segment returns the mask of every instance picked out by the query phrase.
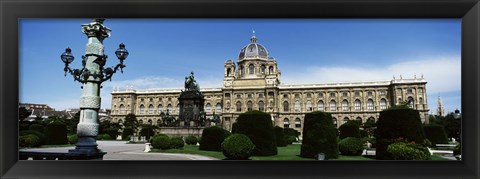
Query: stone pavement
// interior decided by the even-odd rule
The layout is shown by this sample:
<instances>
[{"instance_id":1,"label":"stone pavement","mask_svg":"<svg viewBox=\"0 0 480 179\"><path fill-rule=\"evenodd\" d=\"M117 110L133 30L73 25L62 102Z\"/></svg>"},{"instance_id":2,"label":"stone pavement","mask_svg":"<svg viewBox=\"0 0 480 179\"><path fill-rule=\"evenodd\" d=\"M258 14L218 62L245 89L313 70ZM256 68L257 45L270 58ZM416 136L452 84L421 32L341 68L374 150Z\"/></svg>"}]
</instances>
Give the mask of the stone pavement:
<instances>
[{"instance_id":1,"label":"stone pavement","mask_svg":"<svg viewBox=\"0 0 480 179\"><path fill-rule=\"evenodd\" d=\"M143 152L145 148L145 144L127 144L126 141L97 141L98 147L103 151L108 153L104 156L104 160L218 160L215 158L199 155L187 154L160 153L147 153ZM54 148L41 148L23 149L20 151L27 151L50 152L67 152L71 149L74 149L74 147L58 147Z\"/></svg>"}]
</instances>

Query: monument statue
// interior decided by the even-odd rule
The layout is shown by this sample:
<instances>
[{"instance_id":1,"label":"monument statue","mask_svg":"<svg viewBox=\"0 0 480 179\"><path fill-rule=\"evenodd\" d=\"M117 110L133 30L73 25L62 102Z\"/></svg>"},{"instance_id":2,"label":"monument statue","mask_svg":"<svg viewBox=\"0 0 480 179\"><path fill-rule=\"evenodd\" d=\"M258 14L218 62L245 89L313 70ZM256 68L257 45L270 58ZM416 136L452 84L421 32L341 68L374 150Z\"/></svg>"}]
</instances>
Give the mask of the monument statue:
<instances>
[{"instance_id":1,"label":"monument statue","mask_svg":"<svg viewBox=\"0 0 480 179\"><path fill-rule=\"evenodd\" d=\"M179 123L180 127L200 127L205 125L204 118L205 118L203 106L204 106L204 97L200 90L199 86L195 79L193 70L189 76L185 77L185 81L184 90L180 92L179 101L179 105L180 109L179 114Z\"/></svg>"}]
</instances>

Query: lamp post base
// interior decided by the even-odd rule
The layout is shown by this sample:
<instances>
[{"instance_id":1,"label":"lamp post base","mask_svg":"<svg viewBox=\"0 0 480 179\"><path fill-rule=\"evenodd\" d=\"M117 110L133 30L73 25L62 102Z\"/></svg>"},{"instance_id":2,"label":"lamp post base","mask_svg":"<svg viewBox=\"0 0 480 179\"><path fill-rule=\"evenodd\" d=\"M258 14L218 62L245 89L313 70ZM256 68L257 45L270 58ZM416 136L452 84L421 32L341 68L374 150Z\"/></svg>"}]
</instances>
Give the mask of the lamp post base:
<instances>
[{"instance_id":1,"label":"lamp post base","mask_svg":"<svg viewBox=\"0 0 480 179\"><path fill-rule=\"evenodd\" d=\"M97 148L96 137L91 137L83 136L78 138L78 141L75 149L69 150L69 153L80 155L93 156L98 156L98 159L103 159L103 155L107 154L101 150Z\"/></svg>"}]
</instances>

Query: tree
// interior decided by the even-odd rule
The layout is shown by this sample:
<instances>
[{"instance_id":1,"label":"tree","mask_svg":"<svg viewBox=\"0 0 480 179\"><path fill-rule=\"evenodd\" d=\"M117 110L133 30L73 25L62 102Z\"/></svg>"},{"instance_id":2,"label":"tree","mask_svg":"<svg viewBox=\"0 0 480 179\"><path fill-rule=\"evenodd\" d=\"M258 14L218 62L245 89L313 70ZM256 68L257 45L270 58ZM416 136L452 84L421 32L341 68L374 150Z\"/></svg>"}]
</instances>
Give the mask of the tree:
<instances>
[{"instance_id":1,"label":"tree","mask_svg":"<svg viewBox=\"0 0 480 179\"><path fill-rule=\"evenodd\" d=\"M80 112L77 112L71 119L65 120L64 121L65 125L66 123L67 129L68 134L76 134L77 130L77 126L79 122L80 116Z\"/></svg>"},{"instance_id":2,"label":"tree","mask_svg":"<svg viewBox=\"0 0 480 179\"><path fill-rule=\"evenodd\" d=\"M324 153L326 159L333 159L338 158L339 148L338 150L337 136L337 132L335 126L334 128L332 117L330 113L317 111L305 114L303 132L303 139L301 147L301 151L300 156L304 158L314 158L319 153Z\"/></svg>"},{"instance_id":3,"label":"tree","mask_svg":"<svg viewBox=\"0 0 480 179\"><path fill-rule=\"evenodd\" d=\"M134 130L135 131L136 131L138 126L138 122L135 114L131 113L130 113L126 115L124 123L123 123L125 128L130 128Z\"/></svg>"},{"instance_id":4,"label":"tree","mask_svg":"<svg viewBox=\"0 0 480 179\"><path fill-rule=\"evenodd\" d=\"M455 118L453 113L449 113L445 118L445 123L444 128L448 138L454 138L458 141L460 141L461 125L461 117L460 117L457 119Z\"/></svg>"},{"instance_id":5,"label":"tree","mask_svg":"<svg viewBox=\"0 0 480 179\"><path fill-rule=\"evenodd\" d=\"M366 119L368 120L364 123L362 125L363 130L365 130L368 134L369 136L373 136L377 127L377 125L374 119Z\"/></svg>"},{"instance_id":6,"label":"tree","mask_svg":"<svg viewBox=\"0 0 480 179\"><path fill-rule=\"evenodd\" d=\"M18 120L21 121L22 121L28 117L29 115L30 117L31 112L32 111L28 110L24 107L20 107L19 110L19 116Z\"/></svg>"}]
</instances>

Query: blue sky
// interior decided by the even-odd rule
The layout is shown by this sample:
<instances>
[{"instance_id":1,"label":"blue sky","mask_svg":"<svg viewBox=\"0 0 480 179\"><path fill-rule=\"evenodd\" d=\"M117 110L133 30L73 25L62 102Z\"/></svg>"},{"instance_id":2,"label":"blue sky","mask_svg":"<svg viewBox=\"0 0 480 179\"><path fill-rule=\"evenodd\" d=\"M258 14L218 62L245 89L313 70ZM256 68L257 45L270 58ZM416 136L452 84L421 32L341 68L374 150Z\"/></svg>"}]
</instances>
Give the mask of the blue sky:
<instances>
[{"instance_id":1,"label":"blue sky","mask_svg":"<svg viewBox=\"0 0 480 179\"><path fill-rule=\"evenodd\" d=\"M282 74L281 84L300 84L355 81L392 80L393 76L407 78L423 76L428 81L427 90L429 108L436 113L438 95L442 97L446 112L451 112L460 107L461 51L461 19L370 19L366 20L352 19L108 19L103 23L112 30L111 37L104 40L105 54L109 56L107 66L114 66L119 62L114 53L120 43L124 43L131 54L125 61L126 67L123 74L117 72L110 81L104 82L101 94L102 100L102 108L111 108L111 92L114 87L125 88L132 85L134 89L161 88L182 88L184 78L193 70L201 87L221 87L223 78L223 64L227 59L237 60L240 49L249 43L254 29L259 43L266 47L271 56L275 57ZM87 37L81 31L81 24L88 24L91 19L21 19L19 27L20 31L20 94L19 98L21 103L36 103L47 104L56 109L78 108L81 94L80 83L74 82L71 76L64 77L63 64L60 59L60 54L69 46L76 58L70 67L81 68L81 57L84 53Z\"/></svg>"}]
</instances>

